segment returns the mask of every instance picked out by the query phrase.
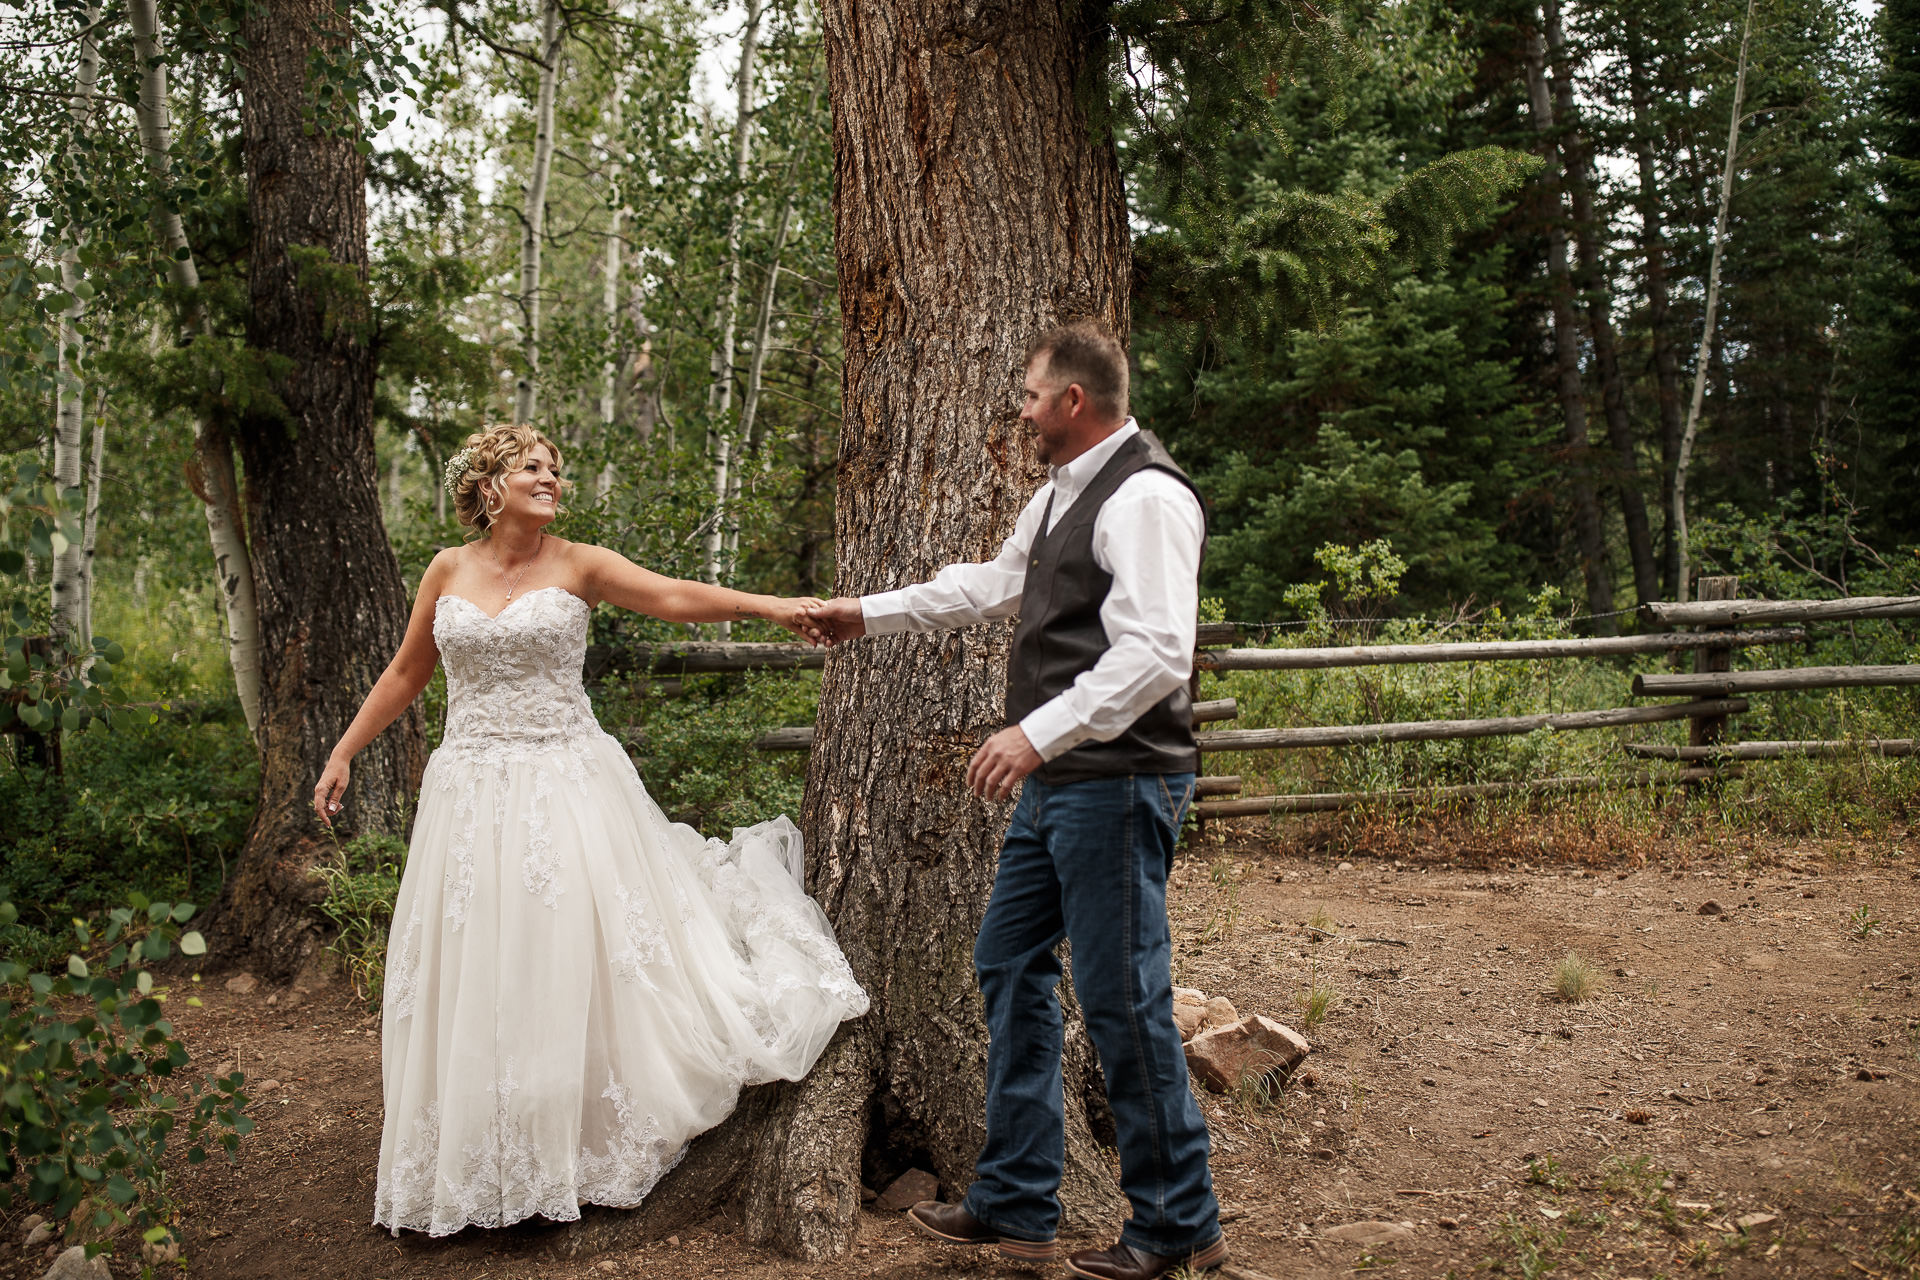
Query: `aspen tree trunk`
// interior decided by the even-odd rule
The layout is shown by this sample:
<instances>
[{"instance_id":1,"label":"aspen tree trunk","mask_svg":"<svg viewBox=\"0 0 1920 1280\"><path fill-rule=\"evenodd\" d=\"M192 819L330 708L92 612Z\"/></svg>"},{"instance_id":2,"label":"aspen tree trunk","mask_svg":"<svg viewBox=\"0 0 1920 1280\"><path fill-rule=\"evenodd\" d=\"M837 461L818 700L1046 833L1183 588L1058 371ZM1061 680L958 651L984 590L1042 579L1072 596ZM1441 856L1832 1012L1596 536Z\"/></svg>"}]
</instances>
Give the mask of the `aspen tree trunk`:
<instances>
[{"instance_id":1,"label":"aspen tree trunk","mask_svg":"<svg viewBox=\"0 0 1920 1280\"><path fill-rule=\"evenodd\" d=\"M80 488L84 481L85 421L84 338L79 327L87 309L80 292L79 228L70 228L59 262L62 289L73 298L58 318L57 337L53 479L63 495ZM56 547L52 562L50 632L56 649L67 642L86 647L91 640L85 621L88 611L86 570L83 544L72 542ZM90 137L93 127L100 61L96 35L102 12L97 4L83 8L74 89L70 99L71 134L75 145Z\"/></svg>"},{"instance_id":2,"label":"aspen tree trunk","mask_svg":"<svg viewBox=\"0 0 1920 1280\"><path fill-rule=\"evenodd\" d=\"M1646 502L1640 487L1640 469L1618 356L1600 244L1604 233L1593 209L1591 167L1574 99L1572 67L1567 57L1559 0L1543 0L1545 29L1564 170L1578 254L1578 286L1584 302L1595 366L1600 378L1608 439L1615 453L1615 486L1628 544L1637 602L1659 599L1658 571Z\"/></svg>"},{"instance_id":3,"label":"aspen tree trunk","mask_svg":"<svg viewBox=\"0 0 1920 1280\"><path fill-rule=\"evenodd\" d=\"M83 604L79 635L83 643L90 644L94 633L93 591L106 421L103 405L96 413L91 439L91 447L87 469L86 494L83 522L82 558Z\"/></svg>"},{"instance_id":4,"label":"aspen tree trunk","mask_svg":"<svg viewBox=\"0 0 1920 1280\"><path fill-rule=\"evenodd\" d=\"M329 754L402 639L408 619L408 593L382 523L373 423L376 360L370 343L365 166L355 131L314 127L309 66L319 56L338 56L349 38L334 0L278 0L249 9L242 25L241 133L248 191L248 343L274 368L274 405L251 408L237 419L265 652L273 656L262 687L262 775L257 815L207 931L229 960L245 960L276 981L292 976L317 943L309 910L319 891L310 869L331 847L316 835L311 790ZM357 757L337 827L341 836L404 831L425 759L424 723L418 702Z\"/></svg>"},{"instance_id":5,"label":"aspen tree trunk","mask_svg":"<svg viewBox=\"0 0 1920 1280\"><path fill-rule=\"evenodd\" d=\"M514 420L520 423L530 423L536 414L541 357L541 275L545 212L554 145L554 111L562 35L558 0L547 0L543 6L532 164L526 189L520 267L520 305L523 327L522 349L525 368L516 382Z\"/></svg>"},{"instance_id":6,"label":"aspen tree trunk","mask_svg":"<svg viewBox=\"0 0 1920 1280\"><path fill-rule=\"evenodd\" d=\"M1630 13L1626 20L1630 109L1634 134L1643 263L1643 285L1661 436L1661 510L1665 518L1660 545L1661 599L1673 599L1678 568L1671 488L1684 422L1681 400L1679 364L1669 326L1670 291L1658 171L1653 150L1651 93L1646 74L1646 44L1637 18Z\"/></svg>"},{"instance_id":7,"label":"aspen tree trunk","mask_svg":"<svg viewBox=\"0 0 1920 1280\"><path fill-rule=\"evenodd\" d=\"M736 109L733 139L734 190L730 204L724 281L718 307L718 339L712 360L707 441L716 508L704 545L704 573L709 582L718 582L722 574L732 503L739 489L732 433L727 430L726 418L732 408L737 319L742 272L741 252L746 190L750 167L755 63L760 26L765 10L764 0L747 0L736 81ZM723 622L717 628L722 639L730 633L730 625Z\"/></svg>"},{"instance_id":8,"label":"aspen tree trunk","mask_svg":"<svg viewBox=\"0 0 1920 1280\"><path fill-rule=\"evenodd\" d=\"M623 102L626 80L623 71L617 72L609 115L608 228L603 256L602 305L605 330L599 415L603 431L610 435L616 412L619 316L619 289L622 263L621 238L625 210L620 152L623 145ZM602 497L613 484L610 465L599 480L599 492ZM615 62L620 65L619 47L616 43Z\"/></svg>"},{"instance_id":9,"label":"aspen tree trunk","mask_svg":"<svg viewBox=\"0 0 1920 1280\"><path fill-rule=\"evenodd\" d=\"M1584 388L1579 363L1579 328L1573 307L1573 288L1561 202L1557 187L1548 190L1546 227L1558 397L1562 412L1568 460L1568 482L1572 490L1575 533L1585 579L1589 614L1602 615L1613 609L1613 589L1593 473ZM1553 106L1547 81L1545 42L1537 32L1528 39L1526 65L1531 111L1535 129L1549 158L1556 152ZM1612 630L1608 619L1596 619L1596 631Z\"/></svg>"},{"instance_id":10,"label":"aspen tree trunk","mask_svg":"<svg viewBox=\"0 0 1920 1280\"><path fill-rule=\"evenodd\" d=\"M1685 602L1688 597L1689 558L1686 501L1687 475L1700 421L1706 379L1714 344L1722 265L1732 183L1743 116L1744 94L1755 0L1748 0L1744 16L1726 151L1721 174L1717 211L1713 228L1702 333L1695 366L1690 403L1675 462L1671 488L1673 504L1671 518L1677 545L1676 601Z\"/></svg>"},{"instance_id":11,"label":"aspen tree trunk","mask_svg":"<svg viewBox=\"0 0 1920 1280\"><path fill-rule=\"evenodd\" d=\"M260 744L261 664L259 612L230 439L224 423L205 412L196 418L194 466L197 496L201 499L222 598L229 663L250 735ZM166 253L170 281L189 301L179 338L190 343L204 329L204 312L197 300L199 281L196 261L179 214L166 194L170 184L172 138L167 68L158 25L157 0L129 0L128 13L134 35L139 77L136 117L149 173L159 194L154 219L158 238Z\"/></svg>"}]
</instances>

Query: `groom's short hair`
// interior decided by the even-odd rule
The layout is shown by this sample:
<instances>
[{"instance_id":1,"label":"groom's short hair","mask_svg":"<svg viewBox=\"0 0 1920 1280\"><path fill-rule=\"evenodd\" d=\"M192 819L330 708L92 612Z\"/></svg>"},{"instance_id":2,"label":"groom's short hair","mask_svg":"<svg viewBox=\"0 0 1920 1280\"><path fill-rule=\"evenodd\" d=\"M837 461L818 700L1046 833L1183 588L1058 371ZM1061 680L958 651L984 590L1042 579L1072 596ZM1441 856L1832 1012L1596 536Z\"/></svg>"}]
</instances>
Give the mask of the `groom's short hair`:
<instances>
[{"instance_id":1,"label":"groom's short hair","mask_svg":"<svg viewBox=\"0 0 1920 1280\"><path fill-rule=\"evenodd\" d=\"M1126 352L1117 339L1099 322L1085 318L1057 326L1041 336L1028 349L1027 366L1044 355L1048 360L1048 374L1064 384L1078 383L1096 410L1107 416L1122 418L1128 413L1129 369Z\"/></svg>"}]
</instances>

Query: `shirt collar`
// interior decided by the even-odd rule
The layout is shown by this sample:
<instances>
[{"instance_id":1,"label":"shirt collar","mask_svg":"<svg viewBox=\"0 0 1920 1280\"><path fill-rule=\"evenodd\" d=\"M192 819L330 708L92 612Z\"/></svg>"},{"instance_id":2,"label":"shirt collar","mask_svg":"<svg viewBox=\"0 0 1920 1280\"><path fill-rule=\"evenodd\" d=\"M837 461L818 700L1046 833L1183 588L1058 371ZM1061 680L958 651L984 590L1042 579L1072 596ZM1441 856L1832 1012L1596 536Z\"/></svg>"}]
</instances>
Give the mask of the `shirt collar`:
<instances>
[{"instance_id":1,"label":"shirt collar","mask_svg":"<svg viewBox=\"0 0 1920 1280\"><path fill-rule=\"evenodd\" d=\"M1114 433L1068 463L1051 468L1051 478L1057 491L1070 500L1086 487L1125 442L1140 431L1136 420L1129 416Z\"/></svg>"}]
</instances>

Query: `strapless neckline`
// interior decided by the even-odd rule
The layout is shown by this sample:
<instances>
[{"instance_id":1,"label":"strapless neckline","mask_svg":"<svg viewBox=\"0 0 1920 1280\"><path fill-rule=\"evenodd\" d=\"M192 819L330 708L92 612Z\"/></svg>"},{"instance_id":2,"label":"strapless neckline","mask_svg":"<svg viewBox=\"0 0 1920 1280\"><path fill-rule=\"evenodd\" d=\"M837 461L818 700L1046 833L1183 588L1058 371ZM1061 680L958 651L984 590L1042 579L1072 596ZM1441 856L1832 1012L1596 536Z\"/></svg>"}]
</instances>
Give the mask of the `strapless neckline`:
<instances>
[{"instance_id":1,"label":"strapless neckline","mask_svg":"<svg viewBox=\"0 0 1920 1280\"><path fill-rule=\"evenodd\" d=\"M490 621L497 621L522 602L545 592L558 591L591 608L586 600L564 587L555 585L534 589L507 603L498 613L488 614L481 606L467 598L456 594L448 593L437 596L435 603L436 613L441 604L451 600L464 604Z\"/></svg>"}]
</instances>

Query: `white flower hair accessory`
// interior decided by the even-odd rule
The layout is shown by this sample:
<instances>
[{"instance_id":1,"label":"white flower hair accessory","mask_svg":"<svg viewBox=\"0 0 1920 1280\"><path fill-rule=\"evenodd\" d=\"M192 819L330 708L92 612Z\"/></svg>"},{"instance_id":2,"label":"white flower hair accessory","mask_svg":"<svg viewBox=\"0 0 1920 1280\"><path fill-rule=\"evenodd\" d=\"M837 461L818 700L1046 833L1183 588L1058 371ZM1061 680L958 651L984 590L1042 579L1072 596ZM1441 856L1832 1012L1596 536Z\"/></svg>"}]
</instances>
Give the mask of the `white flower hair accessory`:
<instances>
[{"instance_id":1,"label":"white flower hair accessory","mask_svg":"<svg viewBox=\"0 0 1920 1280\"><path fill-rule=\"evenodd\" d=\"M476 451L473 447L469 446L461 449L452 456L446 465L443 478L443 486L449 494L452 494L456 484L473 463Z\"/></svg>"}]
</instances>

